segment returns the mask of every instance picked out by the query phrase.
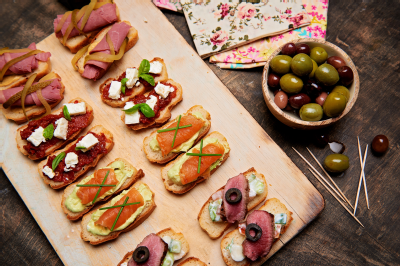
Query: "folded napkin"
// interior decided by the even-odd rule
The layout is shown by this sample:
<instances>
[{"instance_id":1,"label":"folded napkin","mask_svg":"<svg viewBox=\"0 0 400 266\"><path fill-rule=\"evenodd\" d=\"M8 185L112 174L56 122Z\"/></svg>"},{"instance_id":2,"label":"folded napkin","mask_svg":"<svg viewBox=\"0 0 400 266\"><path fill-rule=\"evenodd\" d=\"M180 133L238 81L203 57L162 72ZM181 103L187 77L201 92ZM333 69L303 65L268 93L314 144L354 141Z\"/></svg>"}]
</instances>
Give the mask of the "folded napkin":
<instances>
[{"instance_id":1,"label":"folded napkin","mask_svg":"<svg viewBox=\"0 0 400 266\"><path fill-rule=\"evenodd\" d=\"M161 9L165 9L177 12L183 13L182 7L180 3L180 0L153 0L153 3L158 7Z\"/></svg>"}]
</instances>

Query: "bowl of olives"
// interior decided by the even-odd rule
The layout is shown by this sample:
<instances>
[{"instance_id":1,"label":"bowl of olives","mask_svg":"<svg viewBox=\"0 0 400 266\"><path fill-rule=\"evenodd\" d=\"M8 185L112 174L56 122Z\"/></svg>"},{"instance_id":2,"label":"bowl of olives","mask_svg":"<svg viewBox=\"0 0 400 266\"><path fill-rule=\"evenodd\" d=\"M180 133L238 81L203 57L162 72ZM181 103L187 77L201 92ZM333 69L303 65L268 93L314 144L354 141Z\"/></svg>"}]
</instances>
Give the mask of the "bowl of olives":
<instances>
[{"instance_id":1,"label":"bowl of olives","mask_svg":"<svg viewBox=\"0 0 400 266\"><path fill-rule=\"evenodd\" d=\"M310 130L322 128L336 122L346 115L352 108L357 98L359 90L359 77L355 66L351 59L341 48L327 41L317 39L307 38L293 41L278 48L268 59L264 68L262 81L264 98L269 109L275 117L283 123L293 128Z\"/></svg>"}]
</instances>

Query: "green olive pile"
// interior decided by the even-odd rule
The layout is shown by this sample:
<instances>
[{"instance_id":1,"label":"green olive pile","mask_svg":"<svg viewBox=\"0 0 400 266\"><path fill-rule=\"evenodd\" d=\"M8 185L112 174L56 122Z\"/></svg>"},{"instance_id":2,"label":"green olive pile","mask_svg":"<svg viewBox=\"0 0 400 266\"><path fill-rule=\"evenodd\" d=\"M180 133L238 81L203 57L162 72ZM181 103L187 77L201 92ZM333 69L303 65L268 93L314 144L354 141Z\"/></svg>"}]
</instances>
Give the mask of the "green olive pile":
<instances>
[{"instance_id":1,"label":"green olive pile","mask_svg":"<svg viewBox=\"0 0 400 266\"><path fill-rule=\"evenodd\" d=\"M353 72L351 68L347 66L344 60L337 56L328 57L328 53L321 47L315 47L312 49L306 44L301 44L287 43L282 49L281 54L274 57L270 63L271 70L268 79L268 85L271 90L274 90L274 102L280 108L288 111L299 110L298 113L301 119L307 121L320 121L324 116L328 118L339 116L344 110L350 97L350 93L347 88L353 81Z\"/></svg>"}]
</instances>

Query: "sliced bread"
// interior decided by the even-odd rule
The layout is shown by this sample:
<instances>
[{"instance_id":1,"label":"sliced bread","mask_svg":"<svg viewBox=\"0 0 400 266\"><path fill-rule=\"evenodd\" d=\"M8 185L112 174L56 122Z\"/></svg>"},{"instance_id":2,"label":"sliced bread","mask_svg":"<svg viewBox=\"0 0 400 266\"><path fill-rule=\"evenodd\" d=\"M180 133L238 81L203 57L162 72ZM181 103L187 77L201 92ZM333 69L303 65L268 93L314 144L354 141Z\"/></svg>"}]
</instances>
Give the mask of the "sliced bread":
<instances>
[{"instance_id":1,"label":"sliced bread","mask_svg":"<svg viewBox=\"0 0 400 266\"><path fill-rule=\"evenodd\" d=\"M197 258L193 257L190 257L186 259L178 264L177 266L206 266L208 265Z\"/></svg>"}]
</instances>

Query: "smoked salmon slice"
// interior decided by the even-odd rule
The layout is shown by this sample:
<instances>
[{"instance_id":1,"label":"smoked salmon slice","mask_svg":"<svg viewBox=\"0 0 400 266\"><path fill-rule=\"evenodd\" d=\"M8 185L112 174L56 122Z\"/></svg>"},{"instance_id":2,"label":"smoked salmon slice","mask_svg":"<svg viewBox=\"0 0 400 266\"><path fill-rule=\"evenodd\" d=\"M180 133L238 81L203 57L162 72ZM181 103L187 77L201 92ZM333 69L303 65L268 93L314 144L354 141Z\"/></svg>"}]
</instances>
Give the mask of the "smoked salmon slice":
<instances>
[{"instance_id":1,"label":"smoked salmon slice","mask_svg":"<svg viewBox=\"0 0 400 266\"><path fill-rule=\"evenodd\" d=\"M184 162L180 171L181 183L184 185L194 181L208 168L215 162L223 156L225 150L222 144L216 143L211 143L203 147L202 152L204 154L223 154L220 156L203 156L201 160L200 173L197 172L198 168L198 164L199 158L198 156L190 156L190 158ZM197 149L193 149L192 153L198 153L201 152Z\"/></svg>"},{"instance_id":2,"label":"smoked salmon slice","mask_svg":"<svg viewBox=\"0 0 400 266\"><path fill-rule=\"evenodd\" d=\"M131 188L126 195L123 196L120 200L116 202L113 206L122 205L127 197L129 197L127 203L141 202L138 204L125 206L119 217L119 218L114 228L116 229L125 223L133 213L135 213L137 209L144 205L144 200L142 196L139 191L134 188ZM100 225L107 228L111 229L121 207L109 209L103 213L95 223L96 225Z\"/></svg>"},{"instance_id":3,"label":"smoked salmon slice","mask_svg":"<svg viewBox=\"0 0 400 266\"><path fill-rule=\"evenodd\" d=\"M180 127L182 126L191 124L192 126L178 130L173 148L172 145L175 131L170 131L158 133L156 137L158 142L161 149L162 155L164 156L170 153L174 149L183 143L187 141L197 132L205 125L205 121L196 117L192 115L188 115L181 117L180 123ZM177 126L177 122L173 122L168 128L172 128Z\"/></svg>"},{"instance_id":4,"label":"smoked salmon slice","mask_svg":"<svg viewBox=\"0 0 400 266\"><path fill-rule=\"evenodd\" d=\"M93 178L86 183L84 184L100 184L102 183L107 172L109 171L109 173L106 180L104 184L110 185L114 185L118 184L118 180L116 179L114 170L112 169L100 169L94 172L94 178ZM77 191L77 195L81 200L82 204L86 204L92 201L93 201L94 198L98 191L99 187L80 187ZM108 191L112 189L114 187L102 187L98 196L98 198L100 197Z\"/></svg>"}]
</instances>

